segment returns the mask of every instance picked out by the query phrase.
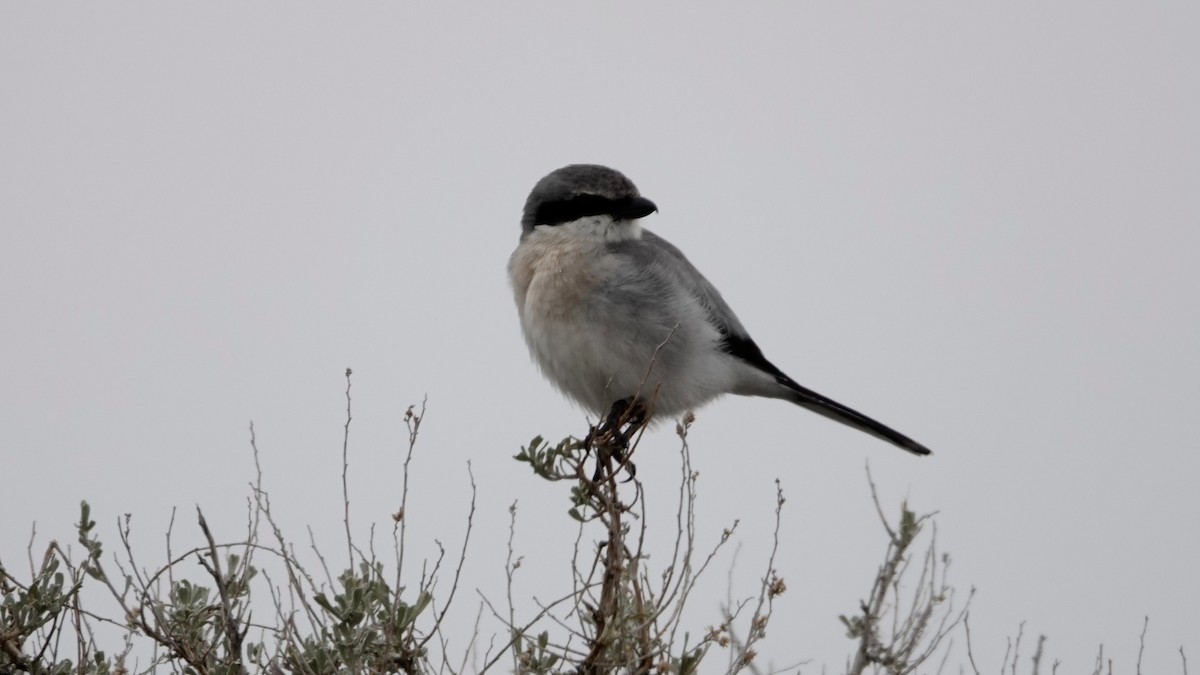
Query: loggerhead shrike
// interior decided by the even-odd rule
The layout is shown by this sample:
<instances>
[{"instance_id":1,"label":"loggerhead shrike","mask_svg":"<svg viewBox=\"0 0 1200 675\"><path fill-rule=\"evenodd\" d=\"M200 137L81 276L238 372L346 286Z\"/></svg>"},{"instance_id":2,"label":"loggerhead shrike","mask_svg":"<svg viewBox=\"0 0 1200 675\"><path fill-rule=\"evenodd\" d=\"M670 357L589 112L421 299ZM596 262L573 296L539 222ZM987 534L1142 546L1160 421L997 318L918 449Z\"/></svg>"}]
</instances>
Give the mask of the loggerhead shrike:
<instances>
[{"instance_id":1,"label":"loggerhead shrike","mask_svg":"<svg viewBox=\"0 0 1200 675\"><path fill-rule=\"evenodd\" d=\"M891 443L917 455L931 452L924 446L878 422L802 386L769 362L714 286L671 243L641 227L639 219L658 210L625 175L604 166L578 164L556 170L538 181L525 203L520 240L507 265L523 332L534 361L557 388L587 409L612 421L618 406L646 406L655 414L679 415L726 393L783 399Z\"/></svg>"}]
</instances>

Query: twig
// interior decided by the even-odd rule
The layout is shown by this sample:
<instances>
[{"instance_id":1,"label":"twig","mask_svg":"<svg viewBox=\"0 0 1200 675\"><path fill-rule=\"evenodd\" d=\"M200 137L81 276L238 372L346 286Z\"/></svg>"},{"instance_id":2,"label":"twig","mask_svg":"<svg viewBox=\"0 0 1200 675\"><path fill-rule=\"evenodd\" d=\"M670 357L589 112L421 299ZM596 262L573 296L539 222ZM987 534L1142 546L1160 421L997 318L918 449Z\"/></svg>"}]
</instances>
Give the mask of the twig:
<instances>
[{"instance_id":1,"label":"twig","mask_svg":"<svg viewBox=\"0 0 1200 675\"><path fill-rule=\"evenodd\" d=\"M467 528L451 588L446 601L434 624L434 628L423 640L418 643L418 650L422 650L436 630L441 624L453 601L459 582L461 574L467 555L467 550L471 535L476 507L476 495L477 489L470 461L467 464L472 493L467 523Z\"/></svg>"},{"instance_id":2,"label":"twig","mask_svg":"<svg viewBox=\"0 0 1200 675\"><path fill-rule=\"evenodd\" d=\"M1039 635L1037 646L1034 654L1032 658L1032 675L1038 675L1040 662L1043 654L1043 649L1046 639L1045 635Z\"/></svg>"},{"instance_id":3,"label":"twig","mask_svg":"<svg viewBox=\"0 0 1200 675\"><path fill-rule=\"evenodd\" d=\"M345 393L346 403L346 420L344 425L342 463L342 486L344 505L344 522L348 555L348 564L349 568L354 568L354 547L350 524L350 503L348 493L348 442L352 418L351 409L351 381L352 369L348 367L345 371L346 387Z\"/></svg>"},{"instance_id":4,"label":"twig","mask_svg":"<svg viewBox=\"0 0 1200 675\"><path fill-rule=\"evenodd\" d=\"M407 503L410 471L410 467L419 433L421 424L425 417L427 397L421 402L421 409L419 413L414 413L414 406L410 405L405 412L404 419L408 434L408 447L402 467L402 479L401 502L399 510L394 516L398 529L398 536L394 535L397 561L396 578L396 587L400 586L404 566L407 519Z\"/></svg>"},{"instance_id":5,"label":"twig","mask_svg":"<svg viewBox=\"0 0 1200 675\"><path fill-rule=\"evenodd\" d=\"M768 560L767 571L763 576L756 606L751 616L750 627L743 642L737 650L738 656L730 670L731 675L750 665L754 655L753 645L766 635L765 630L772 612L774 598L786 590L783 580L776 575L775 560L778 550L782 507L786 501L782 489L781 482L778 478L775 480L776 488L775 526L773 533L773 545ZM764 613L764 603L767 607Z\"/></svg>"},{"instance_id":6,"label":"twig","mask_svg":"<svg viewBox=\"0 0 1200 675\"><path fill-rule=\"evenodd\" d=\"M570 593L550 603L541 609L537 615L517 631L514 625L506 623L511 635L510 639L484 666L479 672L481 675L487 671L535 625L540 621L557 605L576 597L575 593ZM494 616L504 622L504 620L491 604L487 597L477 590L481 598L491 611Z\"/></svg>"},{"instance_id":7,"label":"twig","mask_svg":"<svg viewBox=\"0 0 1200 675\"><path fill-rule=\"evenodd\" d=\"M521 566L522 558L518 557L514 563L513 558L514 552L513 543L515 534L517 507L518 502L514 501L509 508L510 517L509 534L507 545L507 556L505 565L506 585L506 595L508 607L508 626L515 626L515 608L512 593L514 572ZM519 672L519 665L515 651L514 654L513 672Z\"/></svg>"},{"instance_id":8,"label":"twig","mask_svg":"<svg viewBox=\"0 0 1200 675\"><path fill-rule=\"evenodd\" d=\"M971 661L971 669L975 675L979 675L979 668L974 661L974 652L971 651L971 614L967 613L962 616L962 628L966 629L967 635L967 661Z\"/></svg>"},{"instance_id":9,"label":"twig","mask_svg":"<svg viewBox=\"0 0 1200 675\"><path fill-rule=\"evenodd\" d=\"M216 544L200 508L196 507L199 525L208 543L208 550L211 562L211 566L205 563L203 557L199 558L200 563L210 574L216 583L221 601L224 618L222 629L225 638L228 657L233 664L237 664L240 673L246 672L241 655L243 642L247 628L239 629L239 622L232 609L232 603L228 593L229 582L233 581L233 570L230 570L231 577L227 579L222 572Z\"/></svg>"},{"instance_id":10,"label":"twig","mask_svg":"<svg viewBox=\"0 0 1200 675\"><path fill-rule=\"evenodd\" d=\"M1141 675L1141 668L1142 658L1145 646L1145 638L1147 631L1149 618L1147 614L1144 618L1143 628L1139 640L1139 648L1136 666L1136 675Z\"/></svg>"},{"instance_id":11,"label":"twig","mask_svg":"<svg viewBox=\"0 0 1200 675\"><path fill-rule=\"evenodd\" d=\"M1011 665L1011 671L1012 675L1017 675L1017 668L1019 656L1020 645L1023 635L1023 630L1025 623L1024 621L1019 623L1018 634L1017 634L1013 650L1013 657Z\"/></svg>"}]
</instances>

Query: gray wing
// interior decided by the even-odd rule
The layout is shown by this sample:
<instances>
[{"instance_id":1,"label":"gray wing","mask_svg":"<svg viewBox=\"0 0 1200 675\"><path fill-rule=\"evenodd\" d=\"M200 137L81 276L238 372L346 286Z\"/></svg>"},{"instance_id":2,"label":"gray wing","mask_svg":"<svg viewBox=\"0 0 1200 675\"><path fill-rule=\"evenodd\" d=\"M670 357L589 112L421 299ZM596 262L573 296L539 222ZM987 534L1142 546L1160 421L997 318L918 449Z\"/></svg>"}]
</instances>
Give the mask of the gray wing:
<instances>
[{"instance_id":1,"label":"gray wing","mask_svg":"<svg viewBox=\"0 0 1200 675\"><path fill-rule=\"evenodd\" d=\"M631 246L629 253L644 264L660 268L662 274L673 277L677 284L693 296L707 310L710 320L721 334L719 349L773 376L777 382L790 389L799 386L767 359L715 287L695 268L679 249L664 239L644 229L643 236L639 243L643 246Z\"/></svg>"},{"instance_id":2,"label":"gray wing","mask_svg":"<svg viewBox=\"0 0 1200 675\"><path fill-rule=\"evenodd\" d=\"M720 350L770 375L789 394L782 396L767 392L756 392L762 395L784 397L811 411L891 443L914 454L923 455L931 454L929 449L904 435L850 408L800 385L767 360L720 294L674 245L644 229L642 239L613 245L614 252L631 256L638 263L655 274L674 281L678 288L692 295L708 312L710 319L721 335Z\"/></svg>"},{"instance_id":3,"label":"gray wing","mask_svg":"<svg viewBox=\"0 0 1200 675\"><path fill-rule=\"evenodd\" d=\"M636 268L644 270L647 275L669 281L669 285L689 294L707 311L711 322L721 334L720 350L770 375L781 387L779 393L760 391L754 393L788 399L809 410L884 440L915 454L922 455L930 454L929 449L900 433L850 408L800 385L767 360L718 291L686 258L674 245L644 229L642 239L610 244L610 251L618 255L631 256Z\"/></svg>"},{"instance_id":4,"label":"gray wing","mask_svg":"<svg viewBox=\"0 0 1200 675\"><path fill-rule=\"evenodd\" d=\"M751 338L736 315L717 290L684 255L679 249L664 239L644 229L642 239L617 242L609 245L613 254L628 256L634 264L632 268L642 270L645 275L664 281L661 287L674 289L691 297L706 312L709 323L721 334L717 345L720 350L774 377L778 383L790 388L795 384L788 376L766 359L761 350Z\"/></svg>"},{"instance_id":5,"label":"gray wing","mask_svg":"<svg viewBox=\"0 0 1200 675\"><path fill-rule=\"evenodd\" d=\"M661 237L643 228L641 239L616 242L609 245L611 253L630 257L639 269L668 280L673 286L693 297L707 312L711 321L723 336L748 339L746 331L738 318L716 289L684 255L679 249Z\"/></svg>"}]
</instances>

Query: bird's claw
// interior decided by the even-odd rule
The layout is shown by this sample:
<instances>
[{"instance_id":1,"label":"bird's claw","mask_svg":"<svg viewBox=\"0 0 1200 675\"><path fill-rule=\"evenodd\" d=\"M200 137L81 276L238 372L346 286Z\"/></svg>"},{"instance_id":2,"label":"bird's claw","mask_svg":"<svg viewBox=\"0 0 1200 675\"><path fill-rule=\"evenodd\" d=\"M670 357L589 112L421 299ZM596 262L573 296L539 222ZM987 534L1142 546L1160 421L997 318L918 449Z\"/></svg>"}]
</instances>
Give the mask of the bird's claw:
<instances>
[{"instance_id":1,"label":"bird's claw","mask_svg":"<svg viewBox=\"0 0 1200 675\"><path fill-rule=\"evenodd\" d=\"M641 401L631 398L615 401L604 421L597 425L591 427L583 442L585 450L589 451L594 448L598 451L596 468L592 480L598 482L604 477L602 467L606 464L605 455L615 460L618 468L625 467L630 475L623 482L631 480L636 476L636 467L629 459L630 439L646 422L648 418L646 407Z\"/></svg>"}]
</instances>

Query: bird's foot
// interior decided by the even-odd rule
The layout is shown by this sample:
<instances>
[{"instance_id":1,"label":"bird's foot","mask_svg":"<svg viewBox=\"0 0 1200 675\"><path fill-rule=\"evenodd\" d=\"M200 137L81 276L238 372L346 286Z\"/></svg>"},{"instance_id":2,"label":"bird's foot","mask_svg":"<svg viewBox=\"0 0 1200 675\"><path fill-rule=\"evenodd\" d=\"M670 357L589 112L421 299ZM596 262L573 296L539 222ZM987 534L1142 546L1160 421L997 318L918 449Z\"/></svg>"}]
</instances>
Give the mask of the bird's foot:
<instances>
[{"instance_id":1,"label":"bird's foot","mask_svg":"<svg viewBox=\"0 0 1200 675\"><path fill-rule=\"evenodd\" d=\"M608 464L607 458L615 459L617 469L626 468L629 474L628 480L633 479L636 473L636 466L629 460L630 440L646 423L649 416L645 405L640 401L631 397L614 402L604 421L590 429L584 440L584 447L589 450L593 448L597 449L597 462L593 480L598 482L605 476L602 467Z\"/></svg>"}]
</instances>

